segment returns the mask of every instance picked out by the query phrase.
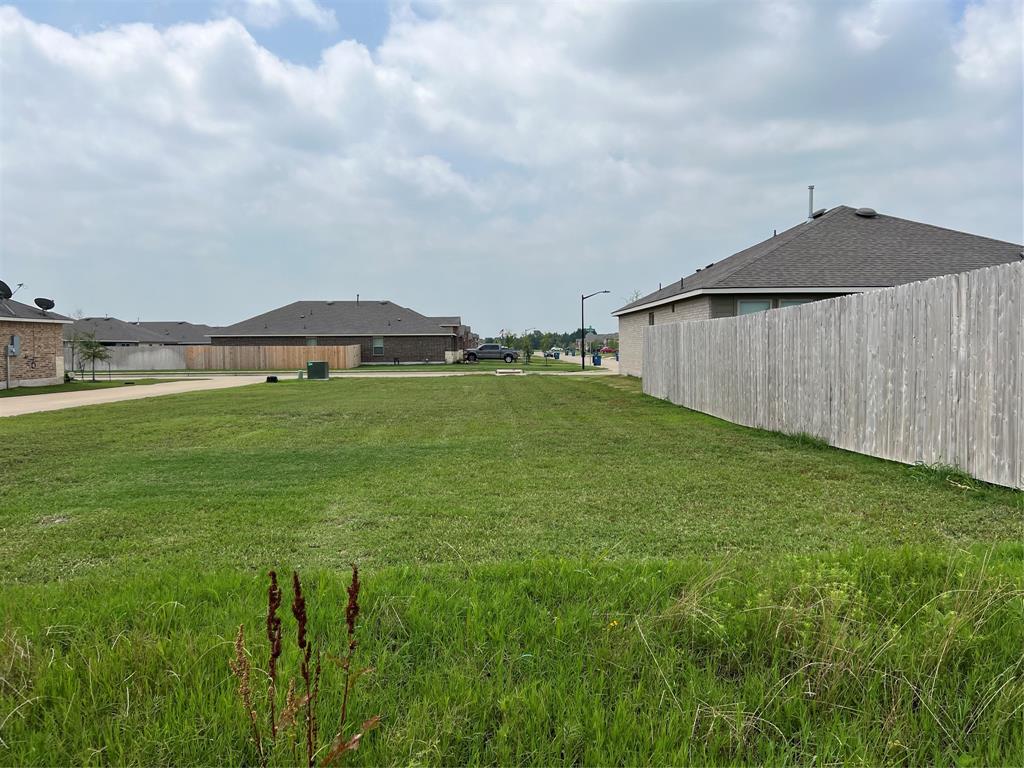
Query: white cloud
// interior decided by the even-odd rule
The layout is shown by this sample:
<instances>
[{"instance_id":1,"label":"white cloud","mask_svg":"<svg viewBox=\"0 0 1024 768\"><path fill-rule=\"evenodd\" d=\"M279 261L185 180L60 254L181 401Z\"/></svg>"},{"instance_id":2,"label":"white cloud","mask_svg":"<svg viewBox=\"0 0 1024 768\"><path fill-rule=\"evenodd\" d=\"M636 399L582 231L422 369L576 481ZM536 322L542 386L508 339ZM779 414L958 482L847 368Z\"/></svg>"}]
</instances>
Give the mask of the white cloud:
<instances>
[{"instance_id":1,"label":"white cloud","mask_svg":"<svg viewBox=\"0 0 1024 768\"><path fill-rule=\"evenodd\" d=\"M11 7L0 10L0 274L93 312L227 322L296 298L378 296L437 313L459 313L484 331L529 325L572 328L572 297L584 288L610 288L607 310L635 289L651 289L801 219L807 183L816 183L820 205L851 203L1007 239L1021 239L1021 50L1000 42L1001 28L1019 17L1021 7L999 1L969 8L962 24L934 12L933 3L817 3L794 0L779 5L667 4L556 3L398 6L384 42L372 53L352 40L325 49L317 67L298 66L261 47L235 18L158 29L134 24L91 34L72 34L38 24Z\"/></svg>"},{"instance_id":2,"label":"white cloud","mask_svg":"<svg viewBox=\"0 0 1024 768\"><path fill-rule=\"evenodd\" d=\"M961 77L968 81L983 83L1010 84L1020 82L1022 43L1024 36L1024 3L1019 0L993 0L987 3L975 3L966 7L962 28L962 37L955 46L959 61L957 70Z\"/></svg>"},{"instance_id":3,"label":"white cloud","mask_svg":"<svg viewBox=\"0 0 1024 768\"><path fill-rule=\"evenodd\" d=\"M336 16L333 10L325 8L314 0L225 0L225 7L228 12L237 16L249 25L266 28L277 26L287 19L293 17L329 31L337 29L338 24Z\"/></svg>"}]
</instances>

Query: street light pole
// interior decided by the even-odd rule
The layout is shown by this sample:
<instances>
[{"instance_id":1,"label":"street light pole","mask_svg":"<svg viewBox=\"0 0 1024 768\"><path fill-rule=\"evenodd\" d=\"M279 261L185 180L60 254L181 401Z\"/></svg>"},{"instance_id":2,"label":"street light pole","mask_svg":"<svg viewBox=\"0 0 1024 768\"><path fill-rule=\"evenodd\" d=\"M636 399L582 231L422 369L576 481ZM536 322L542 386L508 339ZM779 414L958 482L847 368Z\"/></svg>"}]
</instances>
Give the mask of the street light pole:
<instances>
[{"instance_id":1,"label":"street light pole","mask_svg":"<svg viewBox=\"0 0 1024 768\"><path fill-rule=\"evenodd\" d=\"M580 346L581 362L581 370L585 370L585 340L586 328L584 314L584 304L585 300L595 295L611 293L609 290L602 290L586 295L581 295L581 342Z\"/></svg>"}]
</instances>

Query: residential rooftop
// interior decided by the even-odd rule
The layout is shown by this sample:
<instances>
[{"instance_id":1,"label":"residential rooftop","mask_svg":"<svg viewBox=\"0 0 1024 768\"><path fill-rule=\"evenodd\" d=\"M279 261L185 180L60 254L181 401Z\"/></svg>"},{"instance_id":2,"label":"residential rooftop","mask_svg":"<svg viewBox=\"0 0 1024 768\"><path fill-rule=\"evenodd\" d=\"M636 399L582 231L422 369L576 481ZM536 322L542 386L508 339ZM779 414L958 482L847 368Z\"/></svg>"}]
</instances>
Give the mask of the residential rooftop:
<instances>
[{"instance_id":1,"label":"residential rooftop","mask_svg":"<svg viewBox=\"0 0 1024 768\"><path fill-rule=\"evenodd\" d=\"M217 337L244 336L337 336L405 335L452 335L461 323L461 318L457 316L429 317L387 300L334 301L298 301L222 328L210 335Z\"/></svg>"},{"instance_id":2,"label":"residential rooftop","mask_svg":"<svg viewBox=\"0 0 1024 768\"><path fill-rule=\"evenodd\" d=\"M209 344L211 332L219 331L221 328L203 324L198 324L185 321L138 321L136 325L161 336L166 344Z\"/></svg>"},{"instance_id":3,"label":"residential rooftop","mask_svg":"<svg viewBox=\"0 0 1024 768\"><path fill-rule=\"evenodd\" d=\"M70 318L51 310L47 311L35 306L29 305L10 299L0 299L0 321L7 320L67 323L72 322Z\"/></svg>"},{"instance_id":4,"label":"residential rooftop","mask_svg":"<svg viewBox=\"0 0 1024 768\"><path fill-rule=\"evenodd\" d=\"M64 338L69 339L76 334L80 336L86 334L90 335L98 341L113 344L162 344L167 343L165 337L155 332L134 323L130 323L113 317L86 317L75 320L73 324L64 328Z\"/></svg>"},{"instance_id":5,"label":"residential rooftop","mask_svg":"<svg viewBox=\"0 0 1024 768\"><path fill-rule=\"evenodd\" d=\"M619 315L705 291L741 293L746 289L833 289L837 292L856 292L863 289L891 286L969 270L1013 262L1023 258L1021 245L873 212L869 209L855 209L846 205L836 207L761 242L698 270L618 309L612 314Z\"/></svg>"}]
</instances>

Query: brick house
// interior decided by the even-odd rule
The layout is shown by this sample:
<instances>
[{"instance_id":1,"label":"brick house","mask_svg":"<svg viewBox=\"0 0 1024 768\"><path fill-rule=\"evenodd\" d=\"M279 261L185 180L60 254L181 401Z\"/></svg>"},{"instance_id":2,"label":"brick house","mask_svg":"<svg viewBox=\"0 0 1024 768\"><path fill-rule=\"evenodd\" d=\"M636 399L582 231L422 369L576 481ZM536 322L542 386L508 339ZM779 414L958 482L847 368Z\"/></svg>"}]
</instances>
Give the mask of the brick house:
<instances>
[{"instance_id":1,"label":"brick house","mask_svg":"<svg viewBox=\"0 0 1024 768\"><path fill-rule=\"evenodd\" d=\"M429 317L389 301L363 300L351 301L298 301L211 332L212 345L261 346L283 345L289 346L360 345L363 363L381 363L444 362L445 353L465 348L470 331L457 316Z\"/></svg>"},{"instance_id":2,"label":"brick house","mask_svg":"<svg viewBox=\"0 0 1024 768\"><path fill-rule=\"evenodd\" d=\"M774 309L1011 262L1024 258L1021 245L879 214L871 209L840 206L827 211L819 211L800 224L660 288L612 313L619 321L621 373L641 377L643 328L656 324L718 318Z\"/></svg>"},{"instance_id":3,"label":"brick house","mask_svg":"<svg viewBox=\"0 0 1024 768\"><path fill-rule=\"evenodd\" d=\"M4 370L0 382L0 389L12 388L20 386L41 386L63 382L64 366L62 339L62 327L71 323L71 319L52 311L47 311L9 299L5 300L0 299L0 351L3 357ZM6 353L16 337L17 354L12 357Z\"/></svg>"}]
</instances>

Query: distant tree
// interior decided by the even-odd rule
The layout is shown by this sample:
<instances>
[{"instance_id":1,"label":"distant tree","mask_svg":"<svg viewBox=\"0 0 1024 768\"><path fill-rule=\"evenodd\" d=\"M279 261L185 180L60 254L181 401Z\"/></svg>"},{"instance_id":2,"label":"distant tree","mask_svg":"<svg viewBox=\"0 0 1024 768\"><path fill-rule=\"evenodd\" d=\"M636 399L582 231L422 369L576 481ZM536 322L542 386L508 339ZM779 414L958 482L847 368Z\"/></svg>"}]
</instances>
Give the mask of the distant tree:
<instances>
[{"instance_id":1,"label":"distant tree","mask_svg":"<svg viewBox=\"0 0 1024 768\"><path fill-rule=\"evenodd\" d=\"M533 343L534 345L535 338L532 333L524 332L519 341L519 348L526 364L530 364L534 350Z\"/></svg>"},{"instance_id":2,"label":"distant tree","mask_svg":"<svg viewBox=\"0 0 1024 768\"><path fill-rule=\"evenodd\" d=\"M67 346L71 353L71 369L76 370L76 364L79 360L80 343L88 334L79 330L74 330L74 326L72 326L72 332L70 337L67 342ZM77 321L84 318L84 312L80 309L76 309L71 313L71 317Z\"/></svg>"},{"instance_id":3,"label":"distant tree","mask_svg":"<svg viewBox=\"0 0 1024 768\"><path fill-rule=\"evenodd\" d=\"M84 363L91 362L92 380L95 381L95 375L96 363L109 360L110 356L109 349L96 340L94 334L83 334L83 337L79 340L78 344L80 360Z\"/></svg>"}]
</instances>

